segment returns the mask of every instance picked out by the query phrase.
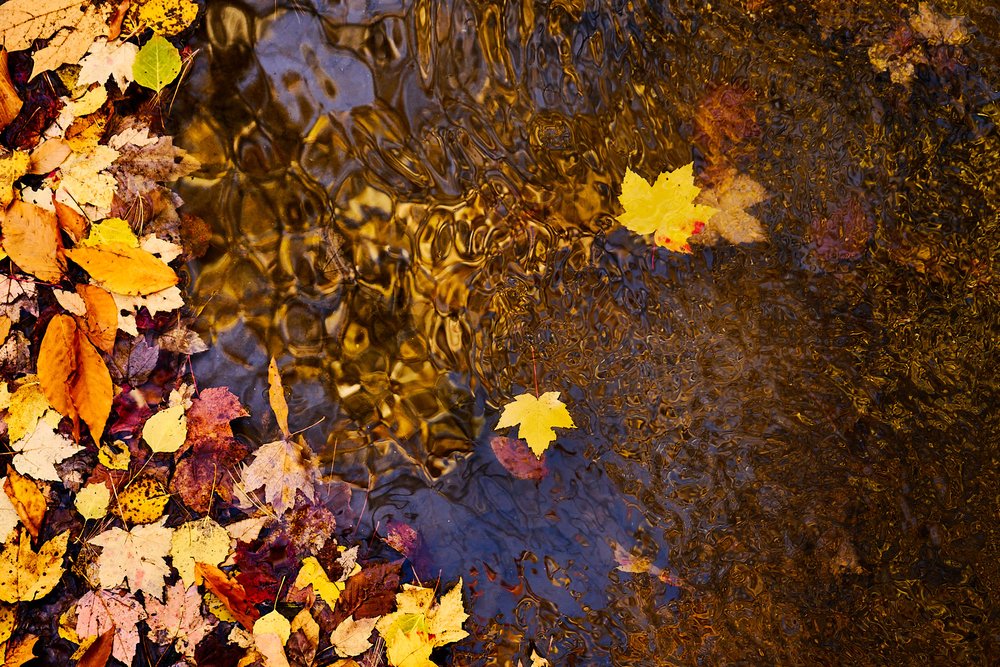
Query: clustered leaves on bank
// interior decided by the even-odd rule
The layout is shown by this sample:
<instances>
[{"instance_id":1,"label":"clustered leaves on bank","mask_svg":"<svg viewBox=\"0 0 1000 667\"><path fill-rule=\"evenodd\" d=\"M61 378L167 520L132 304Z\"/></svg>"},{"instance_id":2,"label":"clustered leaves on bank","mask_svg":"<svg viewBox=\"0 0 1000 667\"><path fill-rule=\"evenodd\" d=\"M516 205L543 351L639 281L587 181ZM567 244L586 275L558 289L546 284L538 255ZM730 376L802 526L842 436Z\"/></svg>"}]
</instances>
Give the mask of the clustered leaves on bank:
<instances>
[{"instance_id":1,"label":"clustered leaves on bank","mask_svg":"<svg viewBox=\"0 0 1000 667\"><path fill-rule=\"evenodd\" d=\"M73 0L10 0L0 10L0 131L0 269L0 445L5 456L0 482L0 663L14 667L41 655L62 655L89 666L110 664L354 665L387 659L390 666L430 667L432 650L466 636L461 580L440 597L435 586L401 586L402 563L359 563L359 547L337 543L334 507L346 507L351 494L344 485L325 483L303 438L292 433L277 364L270 365L270 396L281 437L254 450L233 433L231 421L250 416L228 388L198 388L184 361L207 347L190 328L178 268L205 244L206 224L179 210L183 202L166 185L197 170L197 162L160 132L161 91L182 73L185 58L172 42L196 20L199 6L190 0L90 3Z\"/></svg>"}]
</instances>

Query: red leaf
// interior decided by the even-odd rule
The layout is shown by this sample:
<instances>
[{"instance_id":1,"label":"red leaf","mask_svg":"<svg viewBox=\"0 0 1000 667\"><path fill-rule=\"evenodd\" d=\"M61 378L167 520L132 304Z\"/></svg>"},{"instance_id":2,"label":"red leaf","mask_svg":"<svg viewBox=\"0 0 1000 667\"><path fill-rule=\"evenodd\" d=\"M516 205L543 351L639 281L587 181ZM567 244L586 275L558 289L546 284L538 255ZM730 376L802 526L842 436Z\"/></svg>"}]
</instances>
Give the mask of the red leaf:
<instances>
[{"instance_id":1,"label":"red leaf","mask_svg":"<svg viewBox=\"0 0 1000 667\"><path fill-rule=\"evenodd\" d=\"M203 578L205 587L219 598L227 609L246 630L252 632L254 623L260 616L259 610L247 600L246 591L243 585L229 578L225 573L215 566L200 562L196 562L195 567L196 577Z\"/></svg>"},{"instance_id":2,"label":"red leaf","mask_svg":"<svg viewBox=\"0 0 1000 667\"><path fill-rule=\"evenodd\" d=\"M541 481L548 473L544 454L538 459L523 440L497 436L491 439L490 444L498 460L515 478Z\"/></svg>"}]
</instances>

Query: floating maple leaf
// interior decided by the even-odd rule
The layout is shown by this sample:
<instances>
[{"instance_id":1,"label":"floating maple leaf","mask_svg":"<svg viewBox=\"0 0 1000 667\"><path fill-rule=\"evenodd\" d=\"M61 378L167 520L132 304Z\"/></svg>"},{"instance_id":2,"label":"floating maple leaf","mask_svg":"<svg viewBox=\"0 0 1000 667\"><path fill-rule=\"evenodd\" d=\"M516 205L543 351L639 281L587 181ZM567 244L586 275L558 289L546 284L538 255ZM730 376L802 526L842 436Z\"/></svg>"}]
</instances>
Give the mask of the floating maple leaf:
<instances>
[{"instance_id":1,"label":"floating maple leaf","mask_svg":"<svg viewBox=\"0 0 1000 667\"><path fill-rule=\"evenodd\" d=\"M547 392L538 397L527 393L516 396L513 402L505 406L497 425L497 429L515 426L519 426L519 436L524 439L538 458L555 438L554 428L576 428L571 416L565 406L559 399L559 392Z\"/></svg>"},{"instance_id":2,"label":"floating maple leaf","mask_svg":"<svg viewBox=\"0 0 1000 667\"><path fill-rule=\"evenodd\" d=\"M706 221L719 211L711 206L693 204L701 189L694 185L693 162L670 172L661 173L653 185L649 185L642 177L628 169L622 184L622 192L618 199L624 210L618 217L619 222L628 229L638 234L654 234L654 243L675 252L690 253L691 249L687 242L688 238L699 231Z\"/></svg>"},{"instance_id":3,"label":"floating maple leaf","mask_svg":"<svg viewBox=\"0 0 1000 667\"><path fill-rule=\"evenodd\" d=\"M386 643L388 664L398 667L436 667L436 663L430 660L430 654L434 648L463 639L469 634L461 627L469 615L465 613L462 598L462 580L435 604L433 589L404 585L404 590L396 595L397 611L380 618L375 627Z\"/></svg>"},{"instance_id":4,"label":"floating maple leaf","mask_svg":"<svg viewBox=\"0 0 1000 667\"><path fill-rule=\"evenodd\" d=\"M698 202L718 209L718 213L709 219L702 230L692 237L692 241L699 243L715 243L722 239L732 243L748 243L766 240L761 222L744 209L762 202L767 198L767 192L759 183L748 176L741 174L725 183L713 188L702 191L697 198Z\"/></svg>"}]
</instances>

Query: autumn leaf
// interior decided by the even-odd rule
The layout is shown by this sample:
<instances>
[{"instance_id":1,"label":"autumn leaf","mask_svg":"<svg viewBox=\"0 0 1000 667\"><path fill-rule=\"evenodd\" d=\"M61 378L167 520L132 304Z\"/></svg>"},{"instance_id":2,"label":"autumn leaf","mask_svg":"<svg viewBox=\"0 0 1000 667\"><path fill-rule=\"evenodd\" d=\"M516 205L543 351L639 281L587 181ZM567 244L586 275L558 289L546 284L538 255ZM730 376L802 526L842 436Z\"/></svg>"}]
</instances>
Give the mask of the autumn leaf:
<instances>
[{"instance_id":1,"label":"autumn leaf","mask_svg":"<svg viewBox=\"0 0 1000 667\"><path fill-rule=\"evenodd\" d=\"M142 438L154 453L164 452L169 453L175 452L184 444L187 434L187 421L183 404L177 404L160 411L147 420L142 432Z\"/></svg>"},{"instance_id":2,"label":"autumn leaf","mask_svg":"<svg viewBox=\"0 0 1000 667\"><path fill-rule=\"evenodd\" d=\"M169 551L173 529L164 527L165 518L154 524L136 526L129 530L114 527L91 539L90 543L103 549L98 559L99 577L102 588L113 588L128 580L129 589L134 592L141 590L156 597L161 597L164 585L164 578L170 571L164 560Z\"/></svg>"},{"instance_id":3,"label":"autumn leaf","mask_svg":"<svg viewBox=\"0 0 1000 667\"><path fill-rule=\"evenodd\" d=\"M245 490L251 492L263 487L265 499L279 515L295 505L296 496L299 491L312 502L315 498L315 487L317 472L311 461L311 453L301 440L297 441L280 440L265 444L256 451L254 461L242 471L242 480Z\"/></svg>"},{"instance_id":4,"label":"autumn leaf","mask_svg":"<svg viewBox=\"0 0 1000 667\"><path fill-rule=\"evenodd\" d=\"M182 32L190 26L197 16L198 12L198 4L192 0L146 0L142 2L132 4L132 9L124 23L124 29L128 31L149 29L158 34L170 36Z\"/></svg>"},{"instance_id":5,"label":"autumn leaf","mask_svg":"<svg viewBox=\"0 0 1000 667\"><path fill-rule=\"evenodd\" d=\"M380 618L375 627L385 642L389 664L395 667L436 667L436 663L430 660L431 651L437 647L463 639L469 634L461 627L469 615L465 613L462 598L462 580L435 604L433 589L407 585L396 595L397 611Z\"/></svg>"},{"instance_id":6,"label":"autumn leaf","mask_svg":"<svg viewBox=\"0 0 1000 667\"><path fill-rule=\"evenodd\" d=\"M288 667L288 662L283 649L291 634L291 624L285 617L275 610L259 618L254 624L253 633L256 649L264 658L265 667Z\"/></svg>"},{"instance_id":7,"label":"autumn leaf","mask_svg":"<svg viewBox=\"0 0 1000 667\"><path fill-rule=\"evenodd\" d=\"M50 321L39 350L38 365L39 380L46 397L52 406L61 414L73 420L75 433L79 433L78 423L80 418L86 423L95 441L100 439L112 406L114 389L106 364L98 351L79 327L73 317L66 315L56 315Z\"/></svg>"},{"instance_id":8,"label":"autumn leaf","mask_svg":"<svg viewBox=\"0 0 1000 667\"><path fill-rule=\"evenodd\" d=\"M83 86L95 83L103 85L107 82L109 78L113 78L120 91L124 91L133 78L132 69L139 49L136 45L126 41L109 42L105 39L99 39L90 46L87 55L79 61L81 67L77 81L77 86Z\"/></svg>"},{"instance_id":9,"label":"autumn leaf","mask_svg":"<svg viewBox=\"0 0 1000 667\"><path fill-rule=\"evenodd\" d=\"M111 243L88 247L79 247L66 251L66 256L86 270L99 284L112 292L128 295L147 295L170 287L177 283L178 278L174 271L166 264L147 251L117 243Z\"/></svg>"},{"instance_id":10,"label":"autumn leaf","mask_svg":"<svg viewBox=\"0 0 1000 667\"><path fill-rule=\"evenodd\" d=\"M125 522L135 524L149 524L154 522L162 516L165 508L169 502L170 496L162 482L152 476L147 475L135 478L125 489L118 494L117 501L112 507L113 513L119 516Z\"/></svg>"},{"instance_id":11,"label":"autumn leaf","mask_svg":"<svg viewBox=\"0 0 1000 667\"><path fill-rule=\"evenodd\" d=\"M102 590L87 592L78 602L76 632L81 640L91 637L99 637L110 630L114 631L112 655L127 665L131 665L134 659L139 638L138 622L148 617L142 604L130 593Z\"/></svg>"},{"instance_id":12,"label":"autumn leaf","mask_svg":"<svg viewBox=\"0 0 1000 667\"><path fill-rule=\"evenodd\" d=\"M154 597L146 598L147 623L150 629L148 635L151 640L160 645L173 645L179 653L189 659L194 659L195 649L202 639L213 630L217 623L214 619L205 618L201 612L201 597L196 586L185 587L183 583L177 582L166 588L166 595L164 603Z\"/></svg>"},{"instance_id":13,"label":"autumn leaf","mask_svg":"<svg viewBox=\"0 0 1000 667\"><path fill-rule=\"evenodd\" d=\"M30 161L29 155L21 151L14 151L0 156L0 209L8 207L15 198L14 186L17 181L28 172ZM0 66L5 62L5 57L0 57ZM0 70L0 82L2 82L2 70ZM0 94L2 94L2 83L0 83ZM0 54L5 54L0 47Z\"/></svg>"},{"instance_id":14,"label":"autumn leaf","mask_svg":"<svg viewBox=\"0 0 1000 667\"><path fill-rule=\"evenodd\" d=\"M37 552L32 550L30 538L26 530L21 529L17 535L0 548L0 602L22 602L40 599L53 590L59 582L64 570L62 562L68 544L69 532L65 531L43 544Z\"/></svg>"},{"instance_id":15,"label":"autumn leaf","mask_svg":"<svg viewBox=\"0 0 1000 667\"><path fill-rule=\"evenodd\" d=\"M700 191L693 181L693 162L670 172L661 173L653 185L649 185L642 177L628 169L622 184L622 191L619 199L624 211L617 220L629 230L641 235L653 234L655 243L672 251L686 253L692 252L686 240L719 211L713 207L693 204Z\"/></svg>"},{"instance_id":16,"label":"autumn leaf","mask_svg":"<svg viewBox=\"0 0 1000 667\"><path fill-rule=\"evenodd\" d=\"M87 48L101 32L101 25L95 25L95 15L101 24L104 20L94 7L77 0L11 0L0 7L0 42L10 51L19 51L29 49L35 40L51 38L58 31L63 33L52 39L49 46L68 50L64 55L66 59L56 65L66 62L76 62L85 53ZM73 48L81 39L86 41L82 51ZM32 78L38 73L38 54Z\"/></svg>"},{"instance_id":17,"label":"autumn leaf","mask_svg":"<svg viewBox=\"0 0 1000 667\"><path fill-rule=\"evenodd\" d=\"M56 218L53 212L17 199L10 206L5 213L1 213L3 238L3 247L17 266L44 282L57 282L61 279L65 269L65 263L62 257L62 250Z\"/></svg>"},{"instance_id":18,"label":"autumn leaf","mask_svg":"<svg viewBox=\"0 0 1000 667\"><path fill-rule=\"evenodd\" d=\"M16 509L6 493L0 493L0 545L4 544L12 533L13 529L17 526L20 520ZM4 485L6 481L6 477L0 478L0 485Z\"/></svg>"},{"instance_id":19,"label":"autumn leaf","mask_svg":"<svg viewBox=\"0 0 1000 667\"><path fill-rule=\"evenodd\" d=\"M213 565L197 562L195 566L196 578L203 579L205 588L221 600L225 607L240 624L249 631L252 631L255 622L260 616L259 610L247 600L246 591L242 584L229 577L221 570Z\"/></svg>"},{"instance_id":20,"label":"autumn leaf","mask_svg":"<svg viewBox=\"0 0 1000 667\"><path fill-rule=\"evenodd\" d=\"M83 652L77 664L77 667L106 667L113 651L116 633L113 627L94 638Z\"/></svg>"},{"instance_id":21,"label":"autumn leaf","mask_svg":"<svg viewBox=\"0 0 1000 667\"><path fill-rule=\"evenodd\" d=\"M229 554L232 540L228 531L208 516L182 524L176 528L172 537L170 554L174 565L185 585L193 585L196 581L195 568L196 562L201 562L215 567L225 561Z\"/></svg>"},{"instance_id":22,"label":"autumn leaf","mask_svg":"<svg viewBox=\"0 0 1000 667\"><path fill-rule=\"evenodd\" d=\"M118 309L114 299L110 293L103 289L94 285L76 285L76 291L83 301L85 306L85 315L78 319L78 324L94 346L107 354L111 354L113 350L118 328Z\"/></svg>"},{"instance_id":23,"label":"autumn leaf","mask_svg":"<svg viewBox=\"0 0 1000 667\"><path fill-rule=\"evenodd\" d=\"M288 440L291 436L288 424L288 406L284 396L282 383L280 373L274 358L272 357L270 361L268 370L269 390L269 401L284 439Z\"/></svg>"},{"instance_id":24,"label":"autumn leaf","mask_svg":"<svg viewBox=\"0 0 1000 667\"><path fill-rule=\"evenodd\" d=\"M12 461L14 468L22 474L41 480L59 482L60 478L54 466L84 449L56 431L60 418L54 411L48 410L37 423L31 433L20 439L11 443L11 447L16 453Z\"/></svg>"},{"instance_id":25,"label":"autumn leaf","mask_svg":"<svg viewBox=\"0 0 1000 667\"><path fill-rule=\"evenodd\" d=\"M23 105L23 101L20 97L18 92L11 79L8 63L8 51L0 46L0 131L6 128L18 115Z\"/></svg>"},{"instance_id":26,"label":"autumn leaf","mask_svg":"<svg viewBox=\"0 0 1000 667\"><path fill-rule=\"evenodd\" d=\"M69 21L49 39L47 45L33 54L33 68L29 80L43 72L55 69L67 63L76 64L84 55L92 43L99 37L108 35L107 21L111 10L109 5L99 6L87 3L81 6L85 9L80 12L81 4L77 2L77 11L69 13ZM60 7L66 0L56 0L52 4Z\"/></svg>"},{"instance_id":27,"label":"autumn leaf","mask_svg":"<svg viewBox=\"0 0 1000 667\"><path fill-rule=\"evenodd\" d=\"M559 399L559 392L546 392L539 397L526 393L516 396L513 402L505 405L496 428L505 428L519 425L519 435L528 445L538 458L555 438L554 428L576 428L571 416L565 406Z\"/></svg>"},{"instance_id":28,"label":"autumn leaf","mask_svg":"<svg viewBox=\"0 0 1000 667\"><path fill-rule=\"evenodd\" d=\"M331 633L330 641L336 654L342 657L352 657L357 656L371 648L372 644L369 640L379 618L369 618L356 620L350 615Z\"/></svg>"},{"instance_id":29,"label":"autumn leaf","mask_svg":"<svg viewBox=\"0 0 1000 667\"><path fill-rule=\"evenodd\" d=\"M548 469L545 463L544 454L537 456L528 447L524 441L518 438L509 438L496 436L490 439L491 448L498 460L515 478L539 481L545 478L548 473Z\"/></svg>"},{"instance_id":30,"label":"autumn leaf","mask_svg":"<svg viewBox=\"0 0 1000 667\"><path fill-rule=\"evenodd\" d=\"M301 589L311 586L316 594L333 607L344 588L347 577L361 571L360 566L355 570L345 572L340 581L332 581L317 559L311 556L302 560L300 568L293 586L294 589Z\"/></svg>"},{"instance_id":31,"label":"autumn leaf","mask_svg":"<svg viewBox=\"0 0 1000 667\"><path fill-rule=\"evenodd\" d=\"M160 35L155 35L139 50L133 65L133 77L136 83L157 92L174 80L180 72L182 63L177 49Z\"/></svg>"},{"instance_id":32,"label":"autumn leaf","mask_svg":"<svg viewBox=\"0 0 1000 667\"><path fill-rule=\"evenodd\" d=\"M111 496L108 487L102 483L91 483L81 489L77 494L74 500L77 510L85 519L92 520L100 519L107 515L109 505Z\"/></svg>"},{"instance_id":33,"label":"autumn leaf","mask_svg":"<svg viewBox=\"0 0 1000 667\"><path fill-rule=\"evenodd\" d=\"M752 243L766 240L763 228L759 220L745 210L764 201L767 197L767 192L760 184L748 176L740 174L720 185L700 192L696 202L718 209L718 213L710 218L701 230L690 238L692 242L705 244L714 243L722 239L732 243Z\"/></svg>"},{"instance_id":34,"label":"autumn leaf","mask_svg":"<svg viewBox=\"0 0 1000 667\"><path fill-rule=\"evenodd\" d=\"M14 508L21 522L33 537L38 537L47 507L46 499L36 482L21 475L9 465L7 471L7 476L3 483L3 490Z\"/></svg>"}]
</instances>

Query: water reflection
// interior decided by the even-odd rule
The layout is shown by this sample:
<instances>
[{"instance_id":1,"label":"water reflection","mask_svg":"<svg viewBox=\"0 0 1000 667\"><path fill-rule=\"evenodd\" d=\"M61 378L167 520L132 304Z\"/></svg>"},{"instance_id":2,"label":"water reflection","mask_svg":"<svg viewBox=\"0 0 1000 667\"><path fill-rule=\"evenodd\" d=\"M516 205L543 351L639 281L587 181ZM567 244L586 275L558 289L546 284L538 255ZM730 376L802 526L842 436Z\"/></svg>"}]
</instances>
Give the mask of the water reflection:
<instances>
[{"instance_id":1,"label":"water reflection","mask_svg":"<svg viewBox=\"0 0 1000 667\"><path fill-rule=\"evenodd\" d=\"M1000 538L994 526L999 473L990 452L999 435L997 381L985 373L997 360L998 151L991 91L996 89L998 13L986 3L948 3L943 9L969 15L976 37L938 69L926 65L908 89L871 67L866 48L891 34L911 9L909 3L750 2L686 3L436 1L245 4L208 2L198 63L175 108L183 140L207 166L182 195L216 230L212 251L196 268L195 288L214 347L195 366L201 384L229 384L263 416L266 359L275 354L284 370L294 419L333 474L356 484L367 511L362 535L402 520L420 530L427 550L413 565L421 578L466 578L477 636L454 651L455 664L516 664L536 647L556 664L910 664L930 654L949 664L988 664L998 653L995 616ZM693 159L708 180L738 170L759 180L774 196L754 211L769 227L770 243L702 250L689 258L658 254L613 224L615 188L627 166L651 175ZM541 484L510 478L487 446L497 406L531 385L534 353L542 388L562 391L580 429L558 439ZM614 546L652 557L660 576L619 572Z\"/></svg>"}]
</instances>

